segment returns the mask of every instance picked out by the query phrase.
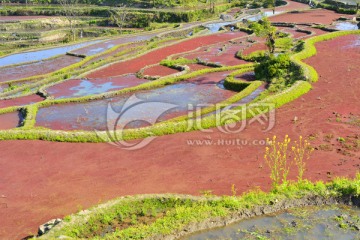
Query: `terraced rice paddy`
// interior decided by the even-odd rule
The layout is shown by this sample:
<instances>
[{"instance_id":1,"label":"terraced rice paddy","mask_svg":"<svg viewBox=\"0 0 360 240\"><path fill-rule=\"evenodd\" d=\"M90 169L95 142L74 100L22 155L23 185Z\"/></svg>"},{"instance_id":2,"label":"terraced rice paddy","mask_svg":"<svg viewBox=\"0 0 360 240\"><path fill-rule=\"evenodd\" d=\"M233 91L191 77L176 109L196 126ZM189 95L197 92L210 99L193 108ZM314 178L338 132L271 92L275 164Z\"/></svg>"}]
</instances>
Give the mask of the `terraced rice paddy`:
<instances>
[{"instance_id":1,"label":"terraced rice paddy","mask_svg":"<svg viewBox=\"0 0 360 240\"><path fill-rule=\"evenodd\" d=\"M238 52L247 55L260 50L267 50L263 39L236 29L219 31L221 27L239 22L240 18L230 22L220 22L186 23L177 28L109 38L64 46L19 53L0 58L0 139L0 150L2 154L0 161L0 206L5 218L0 218L0 238L13 239L25 237L29 232L35 233L38 225L50 219L64 216L77 211L80 205L85 208L120 195L172 192L194 194L211 189L211 193L229 195L231 184L236 184L237 192L241 193L259 186L265 190L271 189L269 173L262 160L264 146L253 144L275 135L289 135L294 139L300 134L310 139L315 147L314 160L307 164L306 178L313 180L328 180L337 176L352 176L360 169L359 152L355 145L350 148L345 143L355 143L358 138L358 112L359 80L360 38L358 32L316 43L317 54L301 61L313 67L319 76L319 82L311 82L312 90L276 110L276 122L273 129L266 131L266 125L255 121L236 135L225 133L211 123L214 113L211 109L203 115L210 127L205 132L199 131L186 132L176 126L183 124L189 112L189 106L210 105L226 102L229 112L239 106L270 99L277 94L267 92L270 85L264 82L248 92L248 87L255 82L254 63L241 60L236 56ZM295 45L300 41L330 33L326 29L345 30L356 29L352 23L335 21L342 15L323 9L308 10L310 6L288 0L288 5L277 8L276 16L271 16L270 21L274 23L292 23L293 27L278 27L277 31L290 34ZM144 136L166 135L158 138L151 144L137 151L129 151L104 143L75 143L40 141L45 139L56 141L83 141L82 137L92 136L87 142L101 141L95 136L95 130L105 134L109 130L128 130L131 141ZM194 236L201 238L227 236L231 238L248 236L251 232L235 232L239 227L251 230L251 225L261 222L282 226L276 217L263 217L239 225ZM201 30L199 34L185 37L178 34L178 30L201 25L208 26L209 30ZM175 61L183 59L183 71L161 65L161 60ZM243 86L241 91L235 91L225 85L226 81ZM226 144L240 138L248 142L242 145ZM174 37L166 38L161 35L177 31ZM323 216L327 215L327 210L319 210L316 214ZM291 171L288 178L295 179L296 172ZM0 21L8 21L13 17L0 17ZM236 16L239 8L228 13ZM318 225L315 230L317 236L322 226ZM280 218L288 219L288 215L280 213ZM232 127L248 122L244 119ZM155 80L145 79L145 76L156 77ZM210 141L202 145L195 145L205 140ZM169 127L163 131L161 123ZM264 10L266 15L272 15L269 10ZM260 15L250 17L257 21ZM276 55L281 54L283 50L277 50ZM320 30L316 25L325 25ZM296 54L293 47L290 54ZM241 73L233 74L240 69Z\"/></svg>"}]
</instances>

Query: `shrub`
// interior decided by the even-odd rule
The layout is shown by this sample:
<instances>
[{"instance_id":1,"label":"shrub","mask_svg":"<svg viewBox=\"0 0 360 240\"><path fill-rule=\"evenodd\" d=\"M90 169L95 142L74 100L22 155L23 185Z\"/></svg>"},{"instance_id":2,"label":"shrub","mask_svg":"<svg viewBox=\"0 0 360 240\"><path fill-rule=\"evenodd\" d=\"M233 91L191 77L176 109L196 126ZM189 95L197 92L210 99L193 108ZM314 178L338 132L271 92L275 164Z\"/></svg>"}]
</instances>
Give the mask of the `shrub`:
<instances>
[{"instance_id":1,"label":"shrub","mask_svg":"<svg viewBox=\"0 0 360 240\"><path fill-rule=\"evenodd\" d=\"M257 79L263 80L271 84L269 91L276 92L283 89L288 86L292 85L296 80L301 80L302 73L300 68L290 60L290 56L286 54L281 54L277 57L272 55L268 56L259 64L255 68L255 75Z\"/></svg>"}]
</instances>

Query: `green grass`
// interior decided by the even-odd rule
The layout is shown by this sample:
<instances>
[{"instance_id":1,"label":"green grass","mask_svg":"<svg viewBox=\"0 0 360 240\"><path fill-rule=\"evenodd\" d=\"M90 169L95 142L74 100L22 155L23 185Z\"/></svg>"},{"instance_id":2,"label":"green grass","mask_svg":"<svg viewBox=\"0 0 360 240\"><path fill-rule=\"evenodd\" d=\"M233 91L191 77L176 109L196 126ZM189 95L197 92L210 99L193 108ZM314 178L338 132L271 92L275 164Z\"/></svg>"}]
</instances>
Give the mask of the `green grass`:
<instances>
[{"instance_id":1,"label":"green grass","mask_svg":"<svg viewBox=\"0 0 360 240\"><path fill-rule=\"evenodd\" d=\"M353 197L359 197L360 191L360 175L357 175L355 179L337 178L329 183L319 182L313 183L306 180L281 186L275 190L266 193L260 190L250 191L239 196L203 197L197 197L177 195L150 195L129 197L125 197L111 201L111 202L91 208L88 214L83 215L79 213L66 217L67 220L65 224L52 230L49 234L42 237L46 239L62 236L67 236L75 238L106 239L143 239L156 236L160 238L171 235L174 235L184 229L191 224L214 220L225 219L229 219L245 210L251 210L258 206L268 206L276 204L281 205L283 201L291 202L292 200L310 197L314 198L318 197L326 199L331 198L343 199ZM133 221L123 229L119 229L112 233L108 233L104 237L94 236L94 232L99 232L99 228L110 225L115 222L117 223L128 222L132 219L140 220L144 216L148 216L152 220L146 224L137 221ZM159 216L160 211L163 214Z\"/></svg>"}]
</instances>

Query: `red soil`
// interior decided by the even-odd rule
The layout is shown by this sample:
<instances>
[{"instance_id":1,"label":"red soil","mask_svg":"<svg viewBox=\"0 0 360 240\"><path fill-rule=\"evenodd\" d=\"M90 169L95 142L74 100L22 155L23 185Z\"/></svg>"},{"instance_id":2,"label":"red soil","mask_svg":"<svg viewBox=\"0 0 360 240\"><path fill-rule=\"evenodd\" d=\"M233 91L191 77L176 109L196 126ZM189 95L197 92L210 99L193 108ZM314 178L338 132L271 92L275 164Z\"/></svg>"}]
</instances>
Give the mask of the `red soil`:
<instances>
[{"instance_id":1,"label":"red soil","mask_svg":"<svg viewBox=\"0 0 360 240\"><path fill-rule=\"evenodd\" d=\"M320 29L309 27L304 28L302 29L308 30L314 33L313 35L310 35L304 38L305 39L315 36L321 35L329 33L330 32L326 31Z\"/></svg>"},{"instance_id":2,"label":"red soil","mask_svg":"<svg viewBox=\"0 0 360 240\"><path fill-rule=\"evenodd\" d=\"M237 38L247 35L241 32L234 33L227 33L217 34L206 36L194 38L188 40L174 45L155 50L142 56L128 61L117 63L101 69L91 74L87 77L93 78L100 77L114 76L123 74L128 73L133 73L138 71L145 66L155 64L159 62L163 59L170 55L182 52L194 50L201 46L213 44L222 41L227 41L231 39Z\"/></svg>"},{"instance_id":3,"label":"red soil","mask_svg":"<svg viewBox=\"0 0 360 240\"><path fill-rule=\"evenodd\" d=\"M6 100L0 100L0 108L4 108L14 106L20 106L27 105L32 103L39 102L43 100L44 99L37 95L29 95L31 96L20 97L12 99Z\"/></svg>"},{"instance_id":4,"label":"red soil","mask_svg":"<svg viewBox=\"0 0 360 240\"><path fill-rule=\"evenodd\" d=\"M205 58L206 61L211 62L219 63L226 66L231 66L243 64L247 64L249 62L236 58L236 54L240 49L244 47L245 46L240 46L232 45L225 49L223 53L222 53Z\"/></svg>"},{"instance_id":5,"label":"red soil","mask_svg":"<svg viewBox=\"0 0 360 240\"><path fill-rule=\"evenodd\" d=\"M191 71L196 71L204 69L208 69L211 68L211 67L203 65L197 64L187 64L187 66L189 66Z\"/></svg>"},{"instance_id":6,"label":"red soil","mask_svg":"<svg viewBox=\"0 0 360 240\"><path fill-rule=\"evenodd\" d=\"M0 130L6 130L11 129L17 127L18 123L19 123L19 119L18 112L12 112L14 113L9 113L0 115Z\"/></svg>"},{"instance_id":7,"label":"red soil","mask_svg":"<svg viewBox=\"0 0 360 240\"><path fill-rule=\"evenodd\" d=\"M296 28L282 27L277 27L278 30L285 33L291 34L293 37L294 38L298 39L301 38L308 36L310 36L309 34L302 32L296 31Z\"/></svg>"},{"instance_id":8,"label":"red soil","mask_svg":"<svg viewBox=\"0 0 360 240\"><path fill-rule=\"evenodd\" d=\"M343 14L339 14L329 10L321 9L315 9L317 10L312 10L296 13L287 13L275 16L274 16L270 18L271 22L278 22L297 23L311 23L326 24L328 25L340 17L344 15Z\"/></svg>"},{"instance_id":9,"label":"red soil","mask_svg":"<svg viewBox=\"0 0 360 240\"><path fill-rule=\"evenodd\" d=\"M10 67L0 68L1 73L0 78L0 82L3 82L12 80L16 80L37 75L49 73L60 69L70 65L78 62L82 60L81 58L65 55L59 57L34 63L27 64L23 65Z\"/></svg>"},{"instance_id":10,"label":"red soil","mask_svg":"<svg viewBox=\"0 0 360 240\"><path fill-rule=\"evenodd\" d=\"M160 65L156 65L156 66L149 68L144 71L144 75L155 76L165 76L180 72L178 70L167 67Z\"/></svg>"},{"instance_id":11,"label":"red soil","mask_svg":"<svg viewBox=\"0 0 360 240\"><path fill-rule=\"evenodd\" d=\"M261 50L267 50L267 48L265 44L266 43L260 42L262 43L256 43L251 46L247 48L242 52L244 54L242 55L247 55L253 52Z\"/></svg>"},{"instance_id":12,"label":"red soil","mask_svg":"<svg viewBox=\"0 0 360 240\"><path fill-rule=\"evenodd\" d=\"M305 4L293 1L287 1L288 3L287 5L278 7L277 6L276 11L287 11L296 10L294 9L299 10L303 10L308 9L311 7L307 4Z\"/></svg>"},{"instance_id":13,"label":"red soil","mask_svg":"<svg viewBox=\"0 0 360 240\"><path fill-rule=\"evenodd\" d=\"M250 143L254 140L263 140L274 135L283 136L287 133L293 138L312 135L316 137L312 145L329 144L330 151L316 150L308 164L308 170L304 177L313 180L328 180L337 175L352 176L360 169L360 153L354 151L344 154L344 150L336 140L339 136L343 137L359 134L359 127L336 121L333 112L341 114L340 121L346 121L350 113L360 116L358 105L360 93L359 83L360 69L356 60L360 58L360 48L350 47L358 37L348 36L317 44L318 54L307 61L316 68L320 76L319 82L314 84L314 89L299 99L278 109L275 128L269 132L264 133L260 124L249 125L244 131L236 135L223 134L218 129L211 133L192 132L160 137L147 147L137 151L127 151L116 148L108 144L78 144L37 141L8 141L0 142L0 197L0 216L1 227L0 238L13 239L25 236L31 232L35 233L38 225L56 217L60 217L122 195L129 195L145 193L180 193L199 194L199 191L212 189L215 194L231 194L231 184L235 184L240 193L260 185L264 189L270 189L269 172L262 158L265 147L254 144L234 146L220 144L222 140L244 139ZM218 144L214 146L192 146L188 144L188 139L205 140L213 140ZM332 133L333 137L329 143L323 140L325 135ZM299 117L297 123L292 122L295 116ZM292 171L289 178L295 179Z\"/></svg>"},{"instance_id":14,"label":"red soil","mask_svg":"<svg viewBox=\"0 0 360 240\"><path fill-rule=\"evenodd\" d=\"M244 64L248 63L239 59L235 56L237 52L245 47L244 38L239 38L241 39L232 40L230 44L229 41L223 42L218 43L210 46L201 47L199 50L193 51L189 53L179 54L173 58L180 57L190 59L190 60L199 58L203 61L214 63L218 63L226 66L230 66Z\"/></svg>"},{"instance_id":15,"label":"red soil","mask_svg":"<svg viewBox=\"0 0 360 240\"><path fill-rule=\"evenodd\" d=\"M197 84L215 84L220 82L218 81L224 80L231 72L231 71L229 72L219 72L211 73L201 76L193 78L186 80L186 82L189 82ZM226 99L232 96L235 92L228 90L222 90L222 95L223 93L226 97Z\"/></svg>"}]
</instances>

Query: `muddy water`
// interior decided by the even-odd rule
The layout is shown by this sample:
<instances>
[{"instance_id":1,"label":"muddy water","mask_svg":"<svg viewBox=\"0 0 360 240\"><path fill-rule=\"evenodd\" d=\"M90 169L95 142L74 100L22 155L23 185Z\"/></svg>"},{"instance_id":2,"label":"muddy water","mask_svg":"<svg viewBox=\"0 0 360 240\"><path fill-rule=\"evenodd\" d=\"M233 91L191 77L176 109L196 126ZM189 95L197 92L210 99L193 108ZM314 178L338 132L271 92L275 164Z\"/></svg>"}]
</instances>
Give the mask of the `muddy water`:
<instances>
[{"instance_id":1,"label":"muddy water","mask_svg":"<svg viewBox=\"0 0 360 240\"><path fill-rule=\"evenodd\" d=\"M122 125L118 125L117 128L127 127L130 128L148 125L144 122L152 123L165 120L188 113L188 104L196 105L201 104L214 104L222 101L232 96L235 92L221 89L217 85L223 78L222 76L220 79L209 82L201 82L201 78L193 82L189 81L167 86L161 88L150 90L137 92L136 95L126 95L107 100L103 100L78 104L72 104L52 106L47 108L40 109L37 116L37 125L53 129L72 130L80 129L87 130L107 130L107 123L113 126L122 111L125 104L127 109L126 114L121 118L127 123ZM107 117L107 113L108 103L110 103L115 113L111 116ZM127 125L134 118L137 120ZM138 100L141 104L135 104Z\"/></svg>"},{"instance_id":2,"label":"muddy water","mask_svg":"<svg viewBox=\"0 0 360 240\"><path fill-rule=\"evenodd\" d=\"M90 79L70 80L60 84L55 85L45 90L49 93L49 95L53 96L57 99L79 97L108 92L138 85L148 81L143 79L139 79L133 74L129 74L129 75L114 77L95 79Z\"/></svg>"},{"instance_id":3,"label":"muddy water","mask_svg":"<svg viewBox=\"0 0 360 240\"><path fill-rule=\"evenodd\" d=\"M360 235L359 226L360 228L360 209L352 207L344 206L338 206L308 207L294 209L274 214L253 218L222 228L196 234L187 238L188 240L215 239L290 239L340 239L344 240L357 239Z\"/></svg>"},{"instance_id":4,"label":"muddy water","mask_svg":"<svg viewBox=\"0 0 360 240\"><path fill-rule=\"evenodd\" d=\"M83 43L66 46L48 49L35 51L31 52L27 52L10 55L2 58L0 58L0 66L5 66L15 64L19 64L32 61L38 61L53 57L57 55L64 54L72 50L93 44L100 42L101 41L88 41L90 42L85 42Z\"/></svg>"}]
</instances>

